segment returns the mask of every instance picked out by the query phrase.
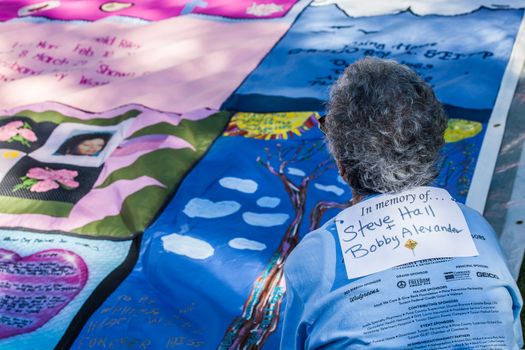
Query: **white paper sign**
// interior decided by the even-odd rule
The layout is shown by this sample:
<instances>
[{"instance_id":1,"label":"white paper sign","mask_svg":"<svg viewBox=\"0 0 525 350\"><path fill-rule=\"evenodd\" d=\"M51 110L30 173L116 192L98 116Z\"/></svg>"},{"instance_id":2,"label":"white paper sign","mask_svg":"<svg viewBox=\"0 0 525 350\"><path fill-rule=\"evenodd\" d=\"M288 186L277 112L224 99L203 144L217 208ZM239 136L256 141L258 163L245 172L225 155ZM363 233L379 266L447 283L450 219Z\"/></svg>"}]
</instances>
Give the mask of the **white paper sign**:
<instances>
[{"instance_id":1,"label":"white paper sign","mask_svg":"<svg viewBox=\"0 0 525 350\"><path fill-rule=\"evenodd\" d=\"M381 195L357 204L341 212L336 218L336 225L341 246L348 278L352 279L388 269L395 266L423 259L450 257L466 257L479 255L462 212L446 190L432 187L420 187L409 191L393 195Z\"/></svg>"}]
</instances>

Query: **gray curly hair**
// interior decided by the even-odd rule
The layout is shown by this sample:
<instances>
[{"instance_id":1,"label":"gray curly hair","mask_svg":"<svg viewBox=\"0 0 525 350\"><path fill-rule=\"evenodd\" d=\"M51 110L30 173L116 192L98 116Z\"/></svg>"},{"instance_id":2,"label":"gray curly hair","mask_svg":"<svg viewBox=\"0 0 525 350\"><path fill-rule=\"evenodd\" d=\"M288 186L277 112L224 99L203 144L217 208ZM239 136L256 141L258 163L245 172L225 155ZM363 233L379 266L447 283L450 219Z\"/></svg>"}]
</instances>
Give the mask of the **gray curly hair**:
<instances>
[{"instance_id":1,"label":"gray curly hair","mask_svg":"<svg viewBox=\"0 0 525 350\"><path fill-rule=\"evenodd\" d=\"M324 127L330 151L337 161L344 178L350 185L355 194L362 195L373 193L393 193L430 183L437 174L435 163L439 158L440 150L444 144L444 132L447 125L447 117L431 87L427 84L411 69L394 61L374 58L366 58L349 65L342 75L332 87Z\"/></svg>"}]
</instances>

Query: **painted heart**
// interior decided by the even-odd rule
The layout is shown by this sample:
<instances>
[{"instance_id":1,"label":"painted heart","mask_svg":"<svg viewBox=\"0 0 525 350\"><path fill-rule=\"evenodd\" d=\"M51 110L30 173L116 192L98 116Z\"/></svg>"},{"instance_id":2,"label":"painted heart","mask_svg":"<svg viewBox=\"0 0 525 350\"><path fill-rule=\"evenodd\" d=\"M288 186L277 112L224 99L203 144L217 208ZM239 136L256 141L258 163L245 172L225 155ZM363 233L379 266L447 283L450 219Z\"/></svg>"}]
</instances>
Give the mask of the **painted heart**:
<instances>
[{"instance_id":1,"label":"painted heart","mask_svg":"<svg viewBox=\"0 0 525 350\"><path fill-rule=\"evenodd\" d=\"M12 251L0 248L0 339L31 332L45 324L62 310L85 286L88 276L88 268L80 256L70 251L59 249L44 250L29 256L23 257Z\"/></svg>"}]
</instances>

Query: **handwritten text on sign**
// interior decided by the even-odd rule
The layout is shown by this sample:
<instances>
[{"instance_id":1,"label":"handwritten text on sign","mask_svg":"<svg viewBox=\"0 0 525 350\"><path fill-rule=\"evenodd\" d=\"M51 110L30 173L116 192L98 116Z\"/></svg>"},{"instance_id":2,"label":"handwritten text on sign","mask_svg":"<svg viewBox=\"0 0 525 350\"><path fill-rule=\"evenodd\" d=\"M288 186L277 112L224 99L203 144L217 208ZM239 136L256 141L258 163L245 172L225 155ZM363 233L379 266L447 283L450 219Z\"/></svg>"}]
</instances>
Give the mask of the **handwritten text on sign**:
<instances>
[{"instance_id":1,"label":"handwritten text on sign","mask_svg":"<svg viewBox=\"0 0 525 350\"><path fill-rule=\"evenodd\" d=\"M393 195L381 195L353 206L341 212L336 218L336 225L346 267L348 278L352 279L388 269L402 264L424 259L447 257L465 257L479 255L472 239L471 234L461 210L446 190L430 187L420 187L413 190Z\"/></svg>"}]
</instances>

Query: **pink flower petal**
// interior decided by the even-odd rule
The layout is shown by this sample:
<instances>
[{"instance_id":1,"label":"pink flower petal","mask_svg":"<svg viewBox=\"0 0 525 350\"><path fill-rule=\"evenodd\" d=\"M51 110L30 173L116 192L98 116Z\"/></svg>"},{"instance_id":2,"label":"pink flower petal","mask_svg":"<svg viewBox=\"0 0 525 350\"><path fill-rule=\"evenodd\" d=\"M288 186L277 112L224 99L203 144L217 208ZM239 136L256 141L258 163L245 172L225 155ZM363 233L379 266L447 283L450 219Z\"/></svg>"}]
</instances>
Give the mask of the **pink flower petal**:
<instances>
[{"instance_id":1,"label":"pink flower petal","mask_svg":"<svg viewBox=\"0 0 525 350\"><path fill-rule=\"evenodd\" d=\"M27 173L26 175L27 177L39 180L44 180L53 179L53 174L52 170L48 170L38 167L34 167L36 168L31 168Z\"/></svg>"},{"instance_id":2,"label":"pink flower petal","mask_svg":"<svg viewBox=\"0 0 525 350\"><path fill-rule=\"evenodd\" d=\"M18 129L18 134L27 140L31 142L33 142L37 141L37 137L35 133L31 130L22 128L23 129Z\"/></svg>"},{"instance_id":3,"label":"pink flower petal","mask_svg":"<svg viewBox=\"0 0 525 350\"><path fill-rule=\"evenodd\" d=\"M16 129L6 129L0 128L0 141L7 141L18 133Z\"/></svg>"},{"instance_id":4,"label":"pink flower petal","mask_svg":"<svg viewBox=\"0 0 525 350\"><path fill-rule=\"evenodd\" d=\"M42 180L44 181L40 181L33 185L30 189L31 192L47 192L47 191L59 188L59 184L56 182L52 180Z\"/></svg>"},{"instance_id":5,"label":"pink flower petal","mask_svg":"<svg viewBox=\"0 0 525 350\"><path fill-rule=\"evenodd\" d=\"M26 175L30 178L39 180L43 180L31 188L31 191L38 192L45 192L51 189L58 188L61 183L65 188L73 189L79 187L79 182L73 180L78 174L78 172L74 170L60 169L61 170L45 169L37 167L29 170ZM52 187L47 187L52 185L49 183L53 183Z\"/></svg>"},{"instance_id":6,"label":"pink flower petal","mask_svg":"<svg viewBox=\"0 0 525 350\"><path fill-rule=\"evenodd\" d=\"M61 169L59 170L53 170L53 179L60 180L71 180L78 176L78 172L74 170Z\"/></svg>"},{"instance_id":7,"label":"pink flower petal","mask_svg":"<svg viewBox=\"0 0 525 350\"><path fill-rule=\"evenodd\" d=\"M7 125L2 126L3 129L10 130L15 130L24 126L24 123L21 121L13 121L6 124Z\"/></svg>"},{"instance_id":8,"label":"pink flower petal","mask_svg":"<svg viewBox=\"0 0 525 350\"><path fill-rule=\"evenodd\" d=\"M61 184L69 189L74 189L79 187L79 182L69 179L58 179L60 180L55 180L57 181Z\"/></svg>"}]
</instances>

